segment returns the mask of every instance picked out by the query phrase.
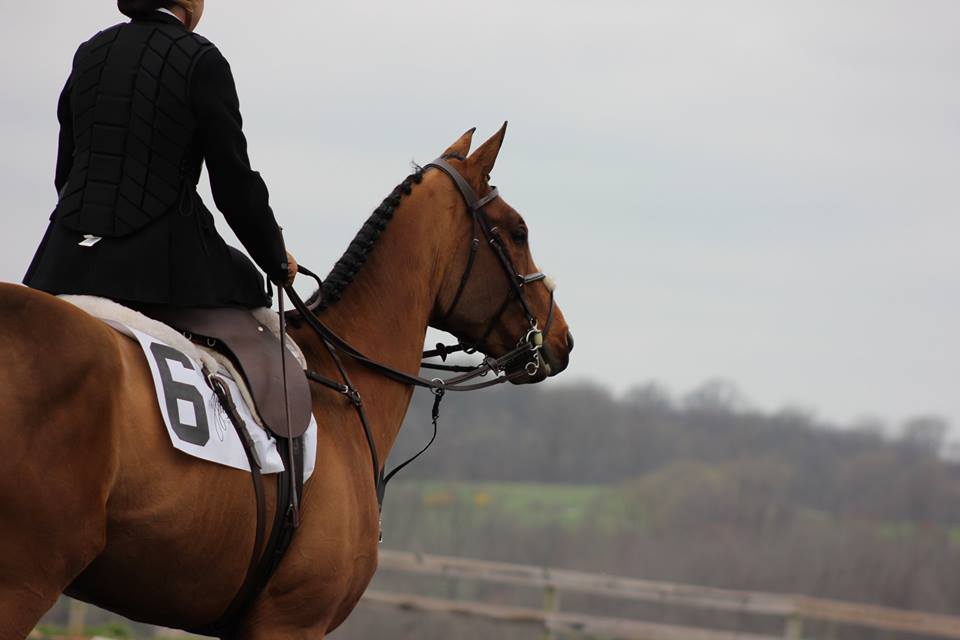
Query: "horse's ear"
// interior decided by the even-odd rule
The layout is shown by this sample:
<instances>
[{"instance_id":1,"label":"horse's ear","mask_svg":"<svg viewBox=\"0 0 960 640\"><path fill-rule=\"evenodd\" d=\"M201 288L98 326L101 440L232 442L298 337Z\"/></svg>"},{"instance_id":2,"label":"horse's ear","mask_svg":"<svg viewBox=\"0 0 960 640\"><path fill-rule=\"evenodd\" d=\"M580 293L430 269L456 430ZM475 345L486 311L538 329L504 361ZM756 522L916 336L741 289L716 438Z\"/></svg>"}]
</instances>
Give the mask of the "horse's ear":
<instances>
[{"instance_id":1,"label":"horse's ear","mask_svg":"<svg viewBox=\"0 0 960 640\"><path fill-rule=\"evenodd\" d=\"M467 131L442 154L442 157L453 155L461 158L465 158L469 155L473 135L476 129L476 126Z\"/></svg>"},{"instance_id":2,"label":"horse's ear","mask_svg":"<svg viewBox=\"0 0 960 640\"><path fill-rule=\"evenodd\" d=\"M507 127L506 121L497 133L484 143L470 156L469 161L471 168L477 171L479 175L484 177L489 175L492 171L495 164L504 139Z\"/></svg>"}]
</instances>

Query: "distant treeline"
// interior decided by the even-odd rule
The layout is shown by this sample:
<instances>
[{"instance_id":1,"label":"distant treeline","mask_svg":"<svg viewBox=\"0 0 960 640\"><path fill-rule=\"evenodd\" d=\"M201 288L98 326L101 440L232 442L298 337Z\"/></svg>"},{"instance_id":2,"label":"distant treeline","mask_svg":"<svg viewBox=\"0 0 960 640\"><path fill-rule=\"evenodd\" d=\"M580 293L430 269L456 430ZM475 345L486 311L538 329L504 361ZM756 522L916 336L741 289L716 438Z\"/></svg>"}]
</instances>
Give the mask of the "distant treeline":
<instances>
[{"instance_id":1,"label":"distant treeline","mask_svg":"<svg viewBox=\"0 0 960 640\"><path fill-rule=\"evenodd\" d=\"M960 523L960 464L945 460L942 455L950 425L936 416L919 416L900 425L895 436L885 435L883 426L870 422L843 426L820 421L799 409L765 413L747 408L732 384L712 381L677 402L655 384L639 387L619 397L589 384L500 389L479 394L453 395L444 402L438 441L434 448L411 468L406 478L457 480L577 483L620 483L674 470L681 463L688 474L709 469L738 476L738 490L761 492L758 498L794 508L810 508L829 513L893 521ZM410 451L428 437L429 396L416 395L392 460Z\"/></svg>"}]
</instances>

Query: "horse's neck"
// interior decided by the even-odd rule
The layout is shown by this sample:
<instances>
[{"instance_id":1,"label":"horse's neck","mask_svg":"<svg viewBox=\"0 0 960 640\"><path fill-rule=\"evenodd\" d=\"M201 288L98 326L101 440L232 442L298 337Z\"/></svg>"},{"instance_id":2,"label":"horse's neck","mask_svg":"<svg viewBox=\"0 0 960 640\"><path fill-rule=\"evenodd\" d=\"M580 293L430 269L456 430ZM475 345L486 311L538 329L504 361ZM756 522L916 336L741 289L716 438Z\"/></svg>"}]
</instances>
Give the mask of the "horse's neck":
<instances>
[{"instance_id":1,"label":"horse's neck","mask_svg":"<svg viewBox=\"0 0 960 640\"><path fill-rule=\"evenodd\" d=\"M353 283L347 286L340 300L321 313L321 320L340 336L369 357L379 362L411 374L417 374L426 332L442 277L443 257L450 255L451 247L446 246L457 239L451 229L449 211L455 204L449 189L443 191L435 182L426 180L399 204L391 222L381 236ZM343 360L354 383L363 396L381 459L385 460L395 440L408 405L412 391L411 387L391 382L344 356ZM326 360L315 344L307 353L308 359ZM309 362L329 371L329 362Z\"/></svg>"}]
</instances>

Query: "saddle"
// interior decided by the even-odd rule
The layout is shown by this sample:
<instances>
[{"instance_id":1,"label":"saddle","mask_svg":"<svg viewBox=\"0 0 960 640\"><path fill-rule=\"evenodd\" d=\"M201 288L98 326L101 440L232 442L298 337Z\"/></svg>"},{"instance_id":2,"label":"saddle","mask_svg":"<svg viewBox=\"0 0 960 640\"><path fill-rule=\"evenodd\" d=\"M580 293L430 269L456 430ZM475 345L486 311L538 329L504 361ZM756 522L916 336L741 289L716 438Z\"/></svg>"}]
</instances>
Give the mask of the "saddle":
<instances>
[{"instance_id":1,"label":"saddle","mask_svg":"<svg viewBox=\"0 0 960 640\"><path fill-rule=\"evenodd\" d=\"M248 310L231 308L172 308L154 307L139 310L145 315L176 329L193 341L216 350L228 357L246 381L256 409L266 428L276 437L284 439L301 438L309 426L311 417L311 399L309 385L301 365L289 350L284 351L289 407L289 429L287 424L284 394L283 367L279 357L280 347L278 338Z\"/></svg>"}]
</instances>

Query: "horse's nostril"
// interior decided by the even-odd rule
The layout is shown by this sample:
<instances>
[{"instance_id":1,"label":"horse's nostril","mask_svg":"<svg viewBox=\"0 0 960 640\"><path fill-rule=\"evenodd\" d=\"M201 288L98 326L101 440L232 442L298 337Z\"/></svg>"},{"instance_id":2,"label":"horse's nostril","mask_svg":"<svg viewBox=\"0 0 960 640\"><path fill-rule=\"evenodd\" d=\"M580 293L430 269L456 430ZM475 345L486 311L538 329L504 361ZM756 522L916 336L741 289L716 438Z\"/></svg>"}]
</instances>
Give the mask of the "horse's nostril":
<instances>
[{"instance_id":1,"label":"horse's nostril","mask_svg":"<svg viewBox=\"0 0 960 640\"><path fill-rule=\"evenodd\" d=\"M572 351L574 346L574 339L571 332L568 331L566 336L567 342L568 351Z\"/></svg>"}]
</instances>

